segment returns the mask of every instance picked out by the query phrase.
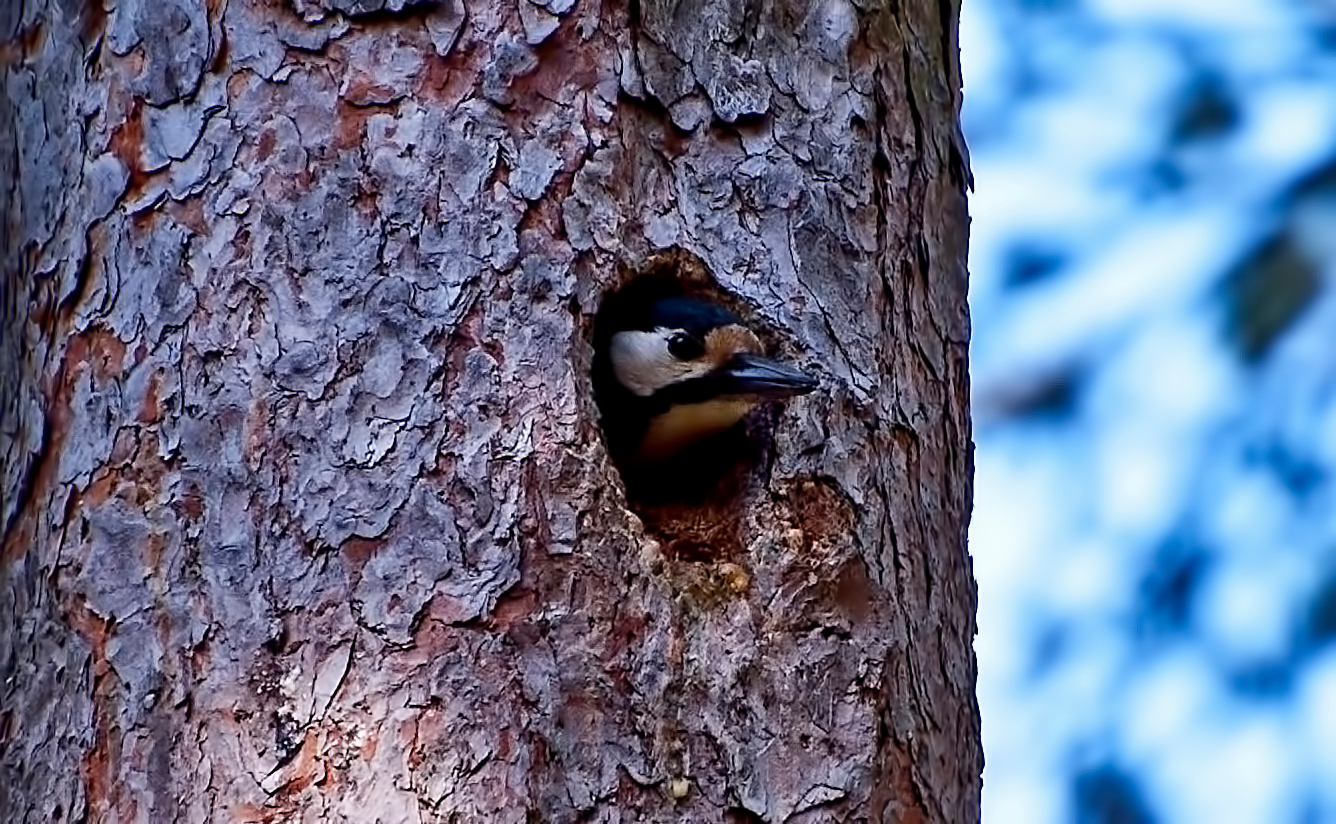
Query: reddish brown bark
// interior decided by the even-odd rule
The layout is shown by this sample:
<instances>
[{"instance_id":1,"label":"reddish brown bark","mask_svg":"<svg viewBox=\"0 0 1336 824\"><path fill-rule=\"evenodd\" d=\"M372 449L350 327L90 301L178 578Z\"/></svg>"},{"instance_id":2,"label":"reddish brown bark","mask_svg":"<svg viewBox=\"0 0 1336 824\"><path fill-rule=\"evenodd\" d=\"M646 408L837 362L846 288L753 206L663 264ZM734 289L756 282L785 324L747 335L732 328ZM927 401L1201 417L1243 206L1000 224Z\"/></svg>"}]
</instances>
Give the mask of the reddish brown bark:
<instances>
[{"instance_id":1,"label":"reddish brown bark","mask_svg":"<svg viewBox=\"0 0 1336 824\"><path fill-rule=\"evenodd\" d=\"M967 393L966 222L953 4L925 0L865 8L842 0L793 3L473 4L400 0L119 0L108 14L96 1L39 0L0 8L0 123L16 138L0 147L4 233L0 328L3 556L0 562L0 819L7 821L977 821L981 762L973 653L974 592L965 545L972 475ZM671 269L747 313L773 348L822 376L822 390L750 422L756 454L708 506L632 508L602 444L589 377L592 321L606 292L653 267Z\"/></svg>"}]
</instances>

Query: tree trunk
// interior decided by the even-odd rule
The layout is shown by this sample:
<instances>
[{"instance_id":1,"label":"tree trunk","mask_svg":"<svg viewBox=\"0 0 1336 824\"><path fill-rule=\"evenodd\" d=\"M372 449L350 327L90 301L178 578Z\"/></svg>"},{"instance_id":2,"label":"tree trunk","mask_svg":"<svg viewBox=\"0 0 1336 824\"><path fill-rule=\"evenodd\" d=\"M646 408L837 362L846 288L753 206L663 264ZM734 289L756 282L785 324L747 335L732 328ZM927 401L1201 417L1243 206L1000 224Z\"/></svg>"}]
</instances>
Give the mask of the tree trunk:
<instances>
[{"instance_id":1,"label":"tree trunk","mask_svg":"<svg viewBox=\"0 0 1336 824\"><path fill-rule=\"evenodd\" d=\"M977 821L981 763L973 652L975 598L965 543L972 475L967 392L966 225L954 0L666 2L330 0L105 0L0 2L3 248L0 330L4 537L0 589L0 820L152 822ZM632 509L603 444L590 382L592 322L604 295L645 271L674 272L744 309L777 349L822 378L822 390L750 421L762 452L734 490L698 507Z\"/></svg>"}]
</instances>

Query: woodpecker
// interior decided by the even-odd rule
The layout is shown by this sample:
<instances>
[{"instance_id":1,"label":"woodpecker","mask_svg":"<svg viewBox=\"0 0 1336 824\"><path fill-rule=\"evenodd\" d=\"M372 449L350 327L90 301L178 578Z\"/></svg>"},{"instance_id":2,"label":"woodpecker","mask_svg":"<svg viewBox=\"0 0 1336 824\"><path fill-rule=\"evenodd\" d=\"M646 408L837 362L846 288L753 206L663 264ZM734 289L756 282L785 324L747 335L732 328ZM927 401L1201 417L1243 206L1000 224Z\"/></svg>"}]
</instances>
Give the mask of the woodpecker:
<instances>
[{"instance_id":1,"label":"woodpecker","mask_svg":"<svg viewBox=\"0 0 1336 824\"><path fill-rule=\"evenodd\" d=\"M600 314L596 344L595 379L601 413L611 452L626 474L627 467L652 470L739 423L754 408L767 401L805 394L817 388L817 380L791 366L764 356L760 340L736 315L710 302L679 295L640 301L632 299L612 302Z\"/></svg>"}]
</instances>

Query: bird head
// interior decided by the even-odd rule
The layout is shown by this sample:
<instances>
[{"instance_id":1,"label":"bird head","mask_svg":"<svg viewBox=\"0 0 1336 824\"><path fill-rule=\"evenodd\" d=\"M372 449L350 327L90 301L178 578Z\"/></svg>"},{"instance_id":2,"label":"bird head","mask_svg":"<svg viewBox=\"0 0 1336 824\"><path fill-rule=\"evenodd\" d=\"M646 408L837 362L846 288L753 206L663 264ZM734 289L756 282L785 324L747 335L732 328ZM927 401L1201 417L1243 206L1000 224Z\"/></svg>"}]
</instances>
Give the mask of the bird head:
<instances>
[{"instance_id":1,"label":"bird head","mask_svg":"<svg viewBox=\"0 0 1336 824\"><path fill-rule=\"evenodd\" d=\"M731 428L762 402L804 394L816 388L816 380L784 362L765 357L760 339L735 315L714 304L690 297L660 298L607 319L613 329L604 338L601 354L616 390L600 393L605 425L616 450L638 463L655 463L667 460L707 437Z\"/></svg>"}]
</instances>

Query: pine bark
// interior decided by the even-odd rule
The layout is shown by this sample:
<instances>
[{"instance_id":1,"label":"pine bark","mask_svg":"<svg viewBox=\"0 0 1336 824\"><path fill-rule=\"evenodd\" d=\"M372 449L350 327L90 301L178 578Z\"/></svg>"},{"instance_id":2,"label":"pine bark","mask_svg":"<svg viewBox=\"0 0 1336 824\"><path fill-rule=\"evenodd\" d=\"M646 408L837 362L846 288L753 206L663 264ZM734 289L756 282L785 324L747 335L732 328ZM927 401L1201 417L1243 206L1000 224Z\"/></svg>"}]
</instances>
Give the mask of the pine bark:
<instances>
[{"instance_id":1,"label":"pine bark","mask_svg":"<svg viewBox=\"0 0 1336 824\"><path fill-rule=\"evenodd\" d=\"M0 821L153 822L977 821L982 763L973 653L975 598L965 540L971 496L965 186L954 0L685 1L114 0L0 2L0 210L4 211L0 291ZM601 437L590 382L592 323L605 294L646 271L675 271L745 311L776 349L822 377L823 389L751 422L761 454L727 496L671 511L630 507Z\"/></svg>"}]
</instances>

